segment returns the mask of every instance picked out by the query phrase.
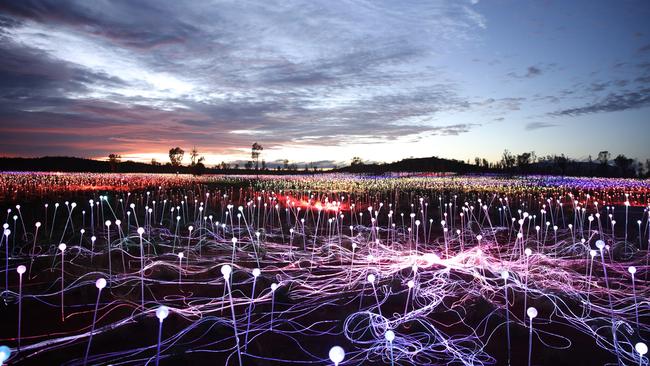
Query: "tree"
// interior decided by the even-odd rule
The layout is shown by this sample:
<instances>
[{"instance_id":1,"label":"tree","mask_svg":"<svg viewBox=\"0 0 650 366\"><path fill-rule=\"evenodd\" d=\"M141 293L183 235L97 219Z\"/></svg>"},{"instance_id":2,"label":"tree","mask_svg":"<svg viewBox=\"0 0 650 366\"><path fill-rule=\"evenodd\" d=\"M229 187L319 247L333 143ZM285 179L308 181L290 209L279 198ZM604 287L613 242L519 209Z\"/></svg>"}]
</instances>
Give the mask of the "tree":
<instances>
[{"instance_id":1,"label":"tree","mask_svg":"<svg viewBox=\"0 0 650 366\"><path fill-rule=\"evenodd\" d=\"M195 145L190 152L191 166L194 166L197 162L198 157L199 159L199 154L198 150Z\"/></svg>"},{"instance_id":2,"label":"tree","mask_svg":"<svg viewBox=\"0 0 650 366\"><path fill-rule=\"evenodd\" d=\"M600 167L601 175L607 175L608 171L609 158L610 159L611 158L611 154L607 151L600 151L598 154L597 160L600 164Z\"/></svg>"},{"instance_id":3,"label":"tree","mask_svg":"<svg viewBox=\"0 0 650 366\"><path fill-rule=\"evenodd\" d=\"M266 163L264 159L262 159L261 164L261 166L262 170L266 170L267 166L266 167Z\"/></svg>"},{"instance_id":4,"label":"tree","mask_svg":"<svg viewBox=\"0 0 650 366\"><path fill-rule=\"evenodd\" d=\"M252 144L251 152L251 156L252 158L255 162L255 169L257 170L259 167L259 158L263 149L262 145L256 142Z\"/></svg>"},{"instance_id":5,"label":"tree","mask_svg":"<svg viewBox=\"0 0 650 366\"><path fill-rule=\"evenodd\" d=\"M162 164L155 159L156 158L152 158L151 163L152 166L159 166Z\"/></svg>"},{"instance_id":6,"label":"tree","mask_svg":"<svg viewBox=\"0 0 650 366\"><path fill-rule=\"evenodd\" d=\"M118 165L120 161L121 157L120 155L113 153L111 154L109 154L108 159L111 172L116 172L117 170Z\"/></svg>"},{"instance_id":7,"label":"tree","mask_svg":"<svg viewBox=\"0 0 650 366\"><path fill-rule=\"evenodd\" d=\"M283 162L284 171L285 170L289 170L289 161L288 159L284 159Z\"/></svg>"},{"instance_id":8,"label":"tree","mask_svg":"<svg viewBox=\"0 0 650 366\"><path fill-rule=\"evenodd\" d=\"M528 152L523 153L516 156L517 165L521 171L523 171L527 170L531 162L532 154Z\"/></svg>"},{"instance_id":9,"label":"tree","mask_svg":"<svg viewBox=\"0 0 650 366\"><path fill-rule=\"evenodd\" d=\"M479 157L475 157L474 160L475 160L475 164L477 167L480 166L481 162L481 158Z\"/></svg>"},{"instance_id":10,"label":"tree","mask_svg":"<svg viewBox=\"0 0 650 366\"><path fill-rule=\"evenodd\" d=\"M509 170L513 168L515 164L516 160L515 156L508 151L510 150L505 149L502 155L501 163L503 168Z\"/></svg>"},{"instance_id":11,"label":"tree","mask_svg":"<svg viewBox=\"0 0 650 366\"><path fill-rule=\"evenodd\" d=\"M620 172L623 176L625 176L629 175L629 170L631 165L633 164L634 160L626 157L624 154L619 154L614 160L615 165L619 168Z\"/></svg>"},{"instance_id":12,"label":"tree","mask_svg":"<svg viewBox=\"0 0 650 366\"><path fill-rule=\"evenodd\" d=\"M254 165L252 161L247 161L245 164L245 169L249 170L253 168L253 164Z\"/></svg>"},{"instance_id":13,"label":"tree","mask_svg":"<svg viewBox=\"0 0 650 366\"><path fill-rule=\"evenodd\" d=\"M357 166L362 165L364 164L362 159L359 157L353 157L350 165L353 166Z\"/></svg>"},{"instance_id":14,"label":"tree","mask_svg":"<svg viewBox=\"0 0 650 366\"><path fill-rule=\"evenodd\" d=\"M603 165L607 165L611 156L611 154L607 151L602 151L598 153L598 157L597 160Z\"/></svg>"},{"instance_id":15,"label":"tree","mask_svg":"<svg viewBox=\"0 0 650 366\"><path fill-rule=\"evenodd\" d=\"M558 155L554 156L554 164L558 167L561 172L562 175L565 175L566 168L569 161L569 159L563 154L559 155L558 157Z\"/></svg>"},{"instance_id":16,"label":"tree","mask_svg":"<svg viewBox=\"0 0 650 366\"><path fill-rule=\"evenodd\" d=\"M184 155L184 150L179 147L176 147L169 150L169 155L170 161L172 166L177 167L181 165Z\"/></svg>"}]
</instances>

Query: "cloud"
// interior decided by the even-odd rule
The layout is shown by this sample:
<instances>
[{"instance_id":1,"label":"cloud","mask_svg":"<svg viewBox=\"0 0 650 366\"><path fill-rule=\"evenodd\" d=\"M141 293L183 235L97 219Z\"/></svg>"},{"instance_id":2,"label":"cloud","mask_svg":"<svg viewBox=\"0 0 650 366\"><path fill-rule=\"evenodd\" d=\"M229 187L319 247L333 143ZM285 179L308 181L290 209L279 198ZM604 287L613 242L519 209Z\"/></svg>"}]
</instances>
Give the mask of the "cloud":
<instances>
[{"instance_id":1,"label":"cloud","mask_svg":"<svg viewBox=\"0 0 650 366\"><path fill-rule=\"evenodd\" d=\"M542 70L539 68L534 66L530 66L529 68L528 66L527 72L525 76L531 78L529 77L534 77L542 74Z\"/></svg>"},{"instance_id":2,"label":"cloud","mask_svg":"<svg viewBox=\"0 0 650 366\"><path fill-rule=\"evenodd\" d=\"M614 112L640 108L650 106L650 88L643 88L636 91L623 92L619 93L611 93L597 102L580 107L570 108L557 111L552 113L552 115L559 116L577 116L596 113L607 112Z\"/></svg>"},{"instance_id":3,"label":"cloud","mask_svg":"<svg viewBox=\"0 0 650 366\"><path fill-rule=\"evenodd\" d=\"M454 1L400 3L390 2L335 4L323 1L265 1L253 2L225 1L217 5L190 1L168 2L90 2L26 1L0 3L0 78L0 133L13 140L0 151L33 155L60 153L83 156L163 151L171 145L202 145L215 153L236 153L255 136L269 148L297 144L342 145L356 142L419 138L422 134L455 135L470 131L472 124L446 125L435 120L440 113L467 110L472 104L460 95L454 82L448 80L443 70L430 67L432 59L451 44L459 44L475 37L475 32L485 27L485 19L465 4ZM238 131L253 131L255 135L232 133Z\"/></svg>"},{"instance_id":4,"label":"cloud","mask_svg":"<svg viewBox=\"0 0 650 366\"><path fill-rule=\"evenodd\" d=\"M545 122L532 122L527 124L526 123L525 129L528 131L532 131L540 129L547 128L555 127L558 125L556 124Z\"/></svg>"}]
</instances>

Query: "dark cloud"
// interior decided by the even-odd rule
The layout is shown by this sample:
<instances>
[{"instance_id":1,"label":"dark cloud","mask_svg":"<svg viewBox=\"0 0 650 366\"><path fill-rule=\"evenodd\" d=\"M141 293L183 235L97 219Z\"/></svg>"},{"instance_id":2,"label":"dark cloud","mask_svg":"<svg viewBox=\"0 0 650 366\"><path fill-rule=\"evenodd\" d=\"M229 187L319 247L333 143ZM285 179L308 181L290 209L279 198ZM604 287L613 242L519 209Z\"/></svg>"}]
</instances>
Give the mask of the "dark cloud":
<instances>
[{"instance_id":1,"label":"dark cloud","mask_svg":"<svg viewBox=\"0 0 650 366\"><path fill-rule=\"evenodd\" d=\"M531 131L540 129L553 127L557 126L556 124L545 122L533 122L526 124L525 128L527 131Z\"/></svg>"},{"instance_id":2,"label":"dark cloud","mask_svg":"<svg viewBox=\"0 0 650 366\"><path fill-rule=\"evenodd\" d=\"M542 70L539 68L535 66L530 66L529 68L528 66L527 72L525 76L531 78L529 77L534 77L542 74Z\"/></svg>"},{"instance_id":3,"label":"dark cloud","mask_svg":"<svg viewBox=\"0 0 650 366\"><path fill-rule=\"evenodd\" d=\"M606 112L611 112L622 111L630 109L636 109L649 106L650 104L650 88L644 88L636 91L617 93L611 93L597 102L580 107L565 109L554 112L551 115L560 116L576 116L595 113Z\"/></svg>"}]
</instances>

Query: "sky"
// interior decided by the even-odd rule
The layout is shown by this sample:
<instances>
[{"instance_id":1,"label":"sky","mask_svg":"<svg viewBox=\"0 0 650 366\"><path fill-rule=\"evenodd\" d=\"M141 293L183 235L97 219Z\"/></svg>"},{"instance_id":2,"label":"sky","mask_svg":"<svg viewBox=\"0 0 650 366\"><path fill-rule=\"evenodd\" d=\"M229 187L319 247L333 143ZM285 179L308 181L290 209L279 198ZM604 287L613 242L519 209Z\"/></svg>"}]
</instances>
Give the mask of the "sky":
<instances>
[{"instance_id":1,"label":"sky","mask_svg":"<svg viewBox=\"0 0 650 366\"><path fill-rule=\"evenodd\" d=\"M209 165L249 159L252 142L264 145L263 158L271 164L284 158L296 163L347 164L354 155L369 161L395 161L403 158L435 156L465 160L479 156L495 162L506 148L513 152L535 151L538 156L563 153L580 160L604 150L644 160L650 157L650 7L648 0L586 1L468 0L384 1L331 0L193 1L42 1L0 1L0 155L29 157L62 155L104 159L112 152L135 161L168 161L167 150L177 145L188 151L195 145Z\"/></svg>"}]
</instances>

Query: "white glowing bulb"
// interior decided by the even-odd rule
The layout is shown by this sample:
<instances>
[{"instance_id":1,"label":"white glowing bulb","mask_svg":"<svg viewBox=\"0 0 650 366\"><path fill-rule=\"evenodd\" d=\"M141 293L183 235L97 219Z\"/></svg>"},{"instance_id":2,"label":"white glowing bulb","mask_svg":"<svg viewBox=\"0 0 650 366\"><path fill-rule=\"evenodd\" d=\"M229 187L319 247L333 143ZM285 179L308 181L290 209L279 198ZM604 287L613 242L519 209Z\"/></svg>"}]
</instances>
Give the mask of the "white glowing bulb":
<instances>
[{"instance_id":1,"label":"white glowing bulb","mask_svg":"<svg viewBox=\"0 0 650 366\"><path fill-rule=\"evenodd\" d=\"M161 323L169 314L169 308L165 306L160 306L156 311L156 316L159 320Z\"/></svg>"},{"instance_id":2,"label":"white glowing bulb","mask_svg":"<svg viewBox=\"0 0 650 366\"><path fill-rule=\"evenodd\" d=\"M104 278L100 278L96 280L95 285L100 290L106 287L107 282Z\"/></svg>"},{"instance_id":3,"label":"white glowing bulb","mask_svg":"<svg viewBox=\"0 0 650 366\"><path fill-rule=\"evenodd\" d=\"M329 354L330 360L336 365L337 365L344 360L345 354L344 349L338 346L335 346L330 349Z\"/></svg>"},{"instance_id":4,"label":"white glowing bulb","mask_svg":"<svg viewBox=\"0 0 650 366\"><path fill-rule=\"evenodd\" d=\"M388 342L392 342L395 338L395 333L391 330L387 330L385 334L385 338Z\"/></svg>"},{"instance_id":5,"label":"white glowing bulb","mask_svg":"<svg viewBox=\"0 0 650 366\"><path fill-rule=\"evenodd\" d=\"M232 271L232 267L230 265L226 264L221 267L221 272L224 278L229 278L230 275Z\"/></svg>"}]
</instances>

